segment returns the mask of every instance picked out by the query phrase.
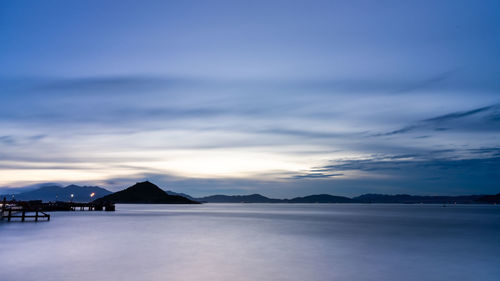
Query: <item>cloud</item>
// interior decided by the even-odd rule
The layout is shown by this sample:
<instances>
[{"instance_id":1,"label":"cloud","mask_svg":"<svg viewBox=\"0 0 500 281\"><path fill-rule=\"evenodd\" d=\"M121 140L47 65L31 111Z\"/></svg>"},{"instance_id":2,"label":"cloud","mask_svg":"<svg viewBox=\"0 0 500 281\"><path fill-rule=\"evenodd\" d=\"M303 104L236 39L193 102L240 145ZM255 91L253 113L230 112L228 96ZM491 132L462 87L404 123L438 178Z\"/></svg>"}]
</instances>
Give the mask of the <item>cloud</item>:
<instances>
[{"instance_id":1,"label":"cloud","mask_svg":"<svg viewBox=\"0 0 500 281\"><path fill-rule=\"evenodd\" d=\"M467 150L469 153L476 154L480 155L484 157L493 157L500 156L500 147L489 147L487 148L481 148L469 149Z\"/></svg>"},{"instance_id":2,"label":"cloud","mask_svg":"<svg viewBox=\"0 0 500 281\"><path fill-rule=\"evenodd\" d=\"M294 136L308 138L343 138L348 137L348 134L344 133L334 133L313 131L303 130L290 129L280 128L276 128L272 129L258 130L256 132L260 133L269 134L285 135L290 136Z\"/></svg>"},{"instance_id":3,"label":"cloud","mask_svg":"<svg viewBox=\"0 0 500 281\"><path fill-rule=\"evenodd\" d=\"M120 178L124 175L163 174L206 176L205 180L173 179L195 191L202 187L249 190L295 192L301 195L316 192L360 190L401 186L418 190L418 180L396 182L397 170L406 171L418 163L495 157L497 151L482 148L498 147L500 72L497 32L494 4L462 6L439 2L429 14L427 5L372 5L369 13L364 9L353 9L336 1L322 1L306 7L299 3L287 3L285 10L279 1L261 1L247 5L234 1L224 6L210 4L187 8L174 1L162 1L161 8L137 1L117 12L115 5L103 5L98 18L83 3L62 5L45 1L31 13L23 13L23 6L6 9L0 49L0 182L28 179L46 181L72 180L75 173L93 180ZM476 183L469 181L455 182L461 176L449 174L430 186L437 189ZM247 179L220 179L219 171L227 166ZM357 173L313 170L331 164L345 169L358 167ZM29 168L13 175L13 162L20 167L52 167L29 173ZM392 179L378 182L372 178L378 173ZM71 173L63 174L57 168L71 165ZM89 175L91 167L98 167L100 173ZM78 18L65 11L79 10ZM341 36L365 33L369 36ZM83 25L81 19L93 19ZM124 11L128 20L120 19ZM371 182L363 180L369 174ZM437 178L426 174L425 179ZM460 23L459 33L455 23Z\"/></svg>"},{"instance_id":4,"label":"cloud","mask_svg":"<svg viewBox=\"0 0 500 281\"><path fill-rule=\"evenodd\" d=\"M416 81L412 83L408 83L408 85L403 85L400 89L395 92L397 93L408 93L423 89L429 88L438 85L442 82L445 81L450 78L455 74L456 74L458 69L453 69L455 70L450 70L425 79L419 80L421 81Z\"/></svg>"},{"instance_id":5,"label":"cloud","mask_svg":"<svg viewBox=\"0 0 500 281\"><path fill-rule=\"evenodd\" d=\"M412 125L404 127L403 128L386 133L382 133L374 135L375 136L388 136L400 134L403 134L414 130L420 128L420 126L416 125Z\"/></svg>"},{"instance_id":6,"label":"cloud","mask_svg":"<svg viewBox=\"0 0 500 281\"><path fill-rule=\"evenodd\" d=\"M37 170L38 175L59 175L62 169L78 175L78 181L86 174L95 175L94 180L113 179L127 173L134 175L152 174L157 175L170 174L187 177L180 182L190 183L190 189L197 190L189 176L203 176L208 178L201 183L216 189L218 183L235 192L239 188L246 190L271 188L276 181L279 188L300 188L295 182L305 182L314 190L328 191L327 181L346 192L348 179L360 178L356 185L359 190L363 190L362 178L379 172L384 175L396 176L392 171L405 170L416 163L408 161L425 153L449 147L453 148L476 149L493 146L481 133L495 132L494 120L498 113L497 103L465 111L455 111L427 119L419 110L399 102L408 99L404 94L434 87L448 81L455 75L441 74L427 79L397 79L390 81L383 79L265 79L237 79L233 80L144 76L118 76L43 80L33 81L22 87L10 87L16 95L10 95L0 106L0 127L4 136L0 137L2 170L15 170L24 175L32 168ZM230 163L248 178L223 181L215 171L212 179L200 166L201 161L209 166L215 157L219 163ZM422 121L376 136L398 136L398 138L375 138L369 133L391 125L404 123L401 112L407 108ZM437 142L435 137L457 129L466 130L464 138L444 137ZM348 159L345 163L335 162L335 168L322 164L329 159ZM431 96L414 96L416 100L426 104ZM448 154L460 156L464 151L449 150ZM383 160L376 162L374 155L385 155ZM492 158L496 151L481 154ZM390 106L385 106L388 100L397 100ZM59 180L48 176L42 180ZM270 166L254 164L260 161ZM174 162L183 164L181 170ZM357 157L371 160L352 160ZM441 142L450 144L440 148ZM361 171L357 175L347 171ZM255 180L261 176L267 180Z\"/></svg>"},{"instance_id":7,"label":"cloud","mask_svg":"<svg viewBox=\"0 0 500 281\"><path fill-rule=\"evenodd\" d=\"M159 184L163 188L196 196L203 196L217 194L241 194L260 193L267 196L282 198L322 193L327 193L337 195L356 196L365 193L401 193L434 195L439 194L470 194L499 193L497 181L500 176L500 159L499 155L462 159L455 159L446 155L454 155L451 151L447 154L443 151L430 153L426 155L398 155L373 157L373 159L332 161L332 164L312 169L309 173L288 174L284 177L280 173L280 180L260 180L256 178L193 178L151 173L139 175L132 175L126 178L112 178L102 183L114 185L114 190L118 190L128 186L138 181L149 180ZM362 177L346 177L346 174L362 172ZM482 151L496 151L500 148L486 148Z\"/></svg>"},{"instance_id":8,"label":"cloud","mask_svg":"<svg viewBox=\"0 0 500 281\"><path fill-rule=\"evenodd\" d=\"M314 170L326 173L334 173L348 171L358 171L371 172L375 175L387 175L393 177L417 180L439 174L442 178L448 177L451 181L453 177L457 182L461 179L467 179L467 181L485 181L485 178L495 178L500 177L500 165L499 148L495 147L476 150L467 150L459 152L452 150L433 151L425 154L399 155L391 156L376 156L368 159L340 160L332 161L332 164L317 168ZM462 153L463 157L456 157ZM492 182L488 183L493 186Z\"/></svg>"},{"instance_id":9,"label":"cloud","mask_svg":"<svg viewBox=\"0 0 500 281\"><path fill-rule=\"evenodd\" d=\"M499 193L497 181L500 176L500 147L487 147L486 148L457 151L450 149L438 150L427 153L389 155L375 155L366 159L348 159L332 160L330 164L314 168L307 172L276 172L276 179L255 177L247 178L195 178L171 175L165 172L151 170L140 173L133 173L134 169L126 176L114 176L98 180L58 181L62 184L69 184L73 183L91 185L99 185L114 191L120 190L133 184L138 181L149 180L156 183L162 188L185 193L195 196L202 196L216 194L241 194L260 193L267 196L282 198L321 193L352 196L359 195L363 193L399 193L422 194L466 194ZM456 158L456 154L464 154L469 158ZM361 176L352 177L347 175L360 174Z\"/></svg>"},{"instance_id":10,"label":"cloud","mask_svg":"<svg viewBox=\"0 0 500 281\"><path fill-rule=\"evenodd\" d=\"M305 174L297 175L296 175L291 178L296 179L312 179L325 178L329 178L341 176L345 175L341 173L329 174L314 172Z\"/></svg>"},{"instance_id":11,"label":"cloud","mask_svg":"<svg viewBox=\"0 0 500 281\"><path fill-rule=\"evenodd\" d=\"M445 131L458 129L463 130L469 130L473 131L478 130L496 131L500 130L500 127L491 123L496 121L495 116L497 116L497 111L500 110L500 104L494 104L492 105L478 108L466 111L459 111L446 114L431 118L425 119L412 125L409 125L400 129L384 133L375 134L374 137L385 136L389 136L403 134L415 131L427 130L440 131ZM485 114L484 118L479 118L475 120L471 120L467 122L458 122L469 117L474 117L481 114ZM441 127L446 124L449 127Z\"/></svg>"},{"instance_id":12,"label":"cloud","mask_svg":"<svg viewBox=\"0 0 500 281\"><path fill-rule=\"evenodd\" d=\"M198 80L176 77L166 77L146 75L131 75L129 76L112 76L90 77L70 78L48 79L35 83L32 87L27 89L28 93L32 92L37 93L49 93L67 95L93 95L97 94L101 95L130 94L135 94L172 88L179 86L194 85Z\"/></svg>"},{"instance_id":13,"label":"cloud","mask_svg":"<svg viewBox=\"0 0 500 281\"><path fill-rule=\"evenodd\" d=\"M44 134L40 134L36 135L27 136L21 135L8 135L0 136L0 144L12 146L13 145L27 145L32 144L41 140L45 138L47 136Z\"/></svg>"},{"instance_id":14,"label":"cloud","mask_svg":"<svg viewBox=\"0 0 500 281\"><path fill-rule=\"evenodd\" d=\"M4 135L6 136L0 136L0 143L7 144L14 144L15 142L15 141L14 137L9 135Z\"/></svg>"},{"instance_id":15,"label":"cloud","mask_svg":"<svg viewBox=\"0 0 500 281\"><path fill-rule=\"evenodd\" d=\"M477 114L482 112L489 111L493 109L499 105L498 104L479 108L467 111L461 112L456 112L447 114L424 120L423 121L423 122L436 123L442 122L459 119L465 117Z\"/></svg>"},{"instance_id":16,"label":"cloud","mask_svg":"<svg viewBox=\"0 0 500 281\"><path fill-rule=\"evenodd\" d=\"M375 93L384 94L404 94L424 89L428 90L453 76L457 73L456 69L435 74L406 77L354 77L337 76L317 78L234 78L230 79L210 78L201 76L173 75L147 75L149 74L87 76L70 78L64 77L20 77L0 79L0 95L9 95L13 93L31 96L73 96L84 95L88 97L95 95L103 96L133 94L140 95L153 92L191 89L207 89L222 92L227 90L240 92L249 90L252 95L256 95L260 92L272 92L276 95L301 95L314 93L323 95L342 94L352 94L371 95ZM449 85L456 85L455 90L463 89L464 85L453 83ZM495 84L494 89L498 90Z\"/></svg>"}]
</instances>

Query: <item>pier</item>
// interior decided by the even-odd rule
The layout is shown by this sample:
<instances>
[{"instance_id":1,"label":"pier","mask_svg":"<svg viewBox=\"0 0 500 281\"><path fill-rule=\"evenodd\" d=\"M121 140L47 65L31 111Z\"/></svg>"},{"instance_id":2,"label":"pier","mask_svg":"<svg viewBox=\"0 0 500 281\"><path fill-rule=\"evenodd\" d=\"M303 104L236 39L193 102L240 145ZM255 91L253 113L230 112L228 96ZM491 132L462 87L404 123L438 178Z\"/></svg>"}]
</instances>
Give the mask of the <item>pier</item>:
<instances>
[{"instance_id":1,"label":"pier","mask_svg":"<svg viewBox=\"0 0 500 281\"><path fill-rule=\"evenodd\" d=\"M115 211L115 205L111 203L88 203L66 202L60 202L62 201L44 203L40 200L32 201L8 201L4 198L1 205L0 220L5 220L9 222L14 221L19 221L23 222L28 221L50 221L50 214L46 213L52 211Z\"/></svg>"}]
</instances>

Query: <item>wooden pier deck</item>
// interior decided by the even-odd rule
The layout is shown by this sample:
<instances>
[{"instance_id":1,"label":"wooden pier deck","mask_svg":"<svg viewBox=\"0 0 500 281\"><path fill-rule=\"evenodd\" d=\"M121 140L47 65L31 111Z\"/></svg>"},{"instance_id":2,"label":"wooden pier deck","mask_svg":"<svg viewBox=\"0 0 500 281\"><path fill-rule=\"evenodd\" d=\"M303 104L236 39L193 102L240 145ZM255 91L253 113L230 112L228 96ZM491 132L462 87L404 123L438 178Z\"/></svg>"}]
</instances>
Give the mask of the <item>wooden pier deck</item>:
<instances>
[{"instance_id":1,"label":"wooden pier deck","mask_svg":"<svg viewBox=\"0 0 500 281\"><path fill-rule=\"evenodd\" d=\"M7 220L8 222L15 221L19 221L23 222L28 221L50 221L50 214L46 213L52 211L78 211L76 210L85 211L115 211L115 205L111 203L89 203L67 202L52 202L44 203L41 201L7 201L5 197L1 203L0 216L0 220Z\"/></svg>"}]
</instances>

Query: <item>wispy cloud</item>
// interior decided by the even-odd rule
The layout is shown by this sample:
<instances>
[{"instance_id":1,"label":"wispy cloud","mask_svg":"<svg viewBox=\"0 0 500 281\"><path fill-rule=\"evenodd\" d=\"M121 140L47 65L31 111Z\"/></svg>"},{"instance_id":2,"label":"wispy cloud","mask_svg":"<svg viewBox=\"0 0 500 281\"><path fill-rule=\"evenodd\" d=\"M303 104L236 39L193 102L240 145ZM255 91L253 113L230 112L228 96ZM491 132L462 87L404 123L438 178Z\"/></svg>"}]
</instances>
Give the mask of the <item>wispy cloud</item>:
<instances>
[{"instance_id":1,"label":"wispy cloud","mask_svg":"<svg viewBox=\"0 0 500 281\"><path fill-rule=\"evenodd\" d=\"M436 122L436 123L459 119L465 117L477 114L482 112L489 111L500 106L497 104L493 105L479 108L467 111L461 112L456 112L443 115L424 120L422 121L431 123Z\"/></svg>"},{"instance_id":2,"label":"wispy cloud","mask_svg":"<svg viewBox=\"0 0 500 281\"><path fill-rule=\"evenodd\" d=\"M495 121L495 117L500 108L500 104L495 104L488 106L482 107L466 111L462 111L454 112L430 118L420 121L415 124L406 126L400 129L384 133L375 134L374 136L389 136L408 133L410 132L422 130L445 131L453 129L477 130L483 128L486 130L498 131L500 128L495 124L491 124ZM453 122L455 121L459 121L468 117L476 116L484 113L484 117L474 121L474 125L466 122L460 123ZM451 128L443 127L443 126L448 126Z\"/></svg>"},{"instance_id":3,"label":"wispy cloud","mask_svg":"<svg viewBox=\"0 0 500 281\"><path fill-rule=\"evenodd\" d=\"M329 178L342 176L345 174L340 173L330 174L315 172L311 172L311 173L296 175L291 178L296 179L308 179Z\"/></svg>"},{"instance_id":4,"label":"wispy cloud","mask_svg":"<svg viewBox=\"0 0 500 281\"><path fill-rule=\"evenodd\" d=\"M315 171L330 173L346 171L359 171L387 173L396 177L417 178L424 174L429 174L447 171L451 173L446 175L460 178L474 174L477 176L483 175L496 176L500 175L497 168L500 167L500 160L497 147L492 148L488 148L458 151L449 149L440 151L433 151L423 154L400 155L386 156L374 156L367 159L354 159L334 160L332 164L315 168ZM482 179L476 178L478 181Z\"/></svg>"}]
</instances>

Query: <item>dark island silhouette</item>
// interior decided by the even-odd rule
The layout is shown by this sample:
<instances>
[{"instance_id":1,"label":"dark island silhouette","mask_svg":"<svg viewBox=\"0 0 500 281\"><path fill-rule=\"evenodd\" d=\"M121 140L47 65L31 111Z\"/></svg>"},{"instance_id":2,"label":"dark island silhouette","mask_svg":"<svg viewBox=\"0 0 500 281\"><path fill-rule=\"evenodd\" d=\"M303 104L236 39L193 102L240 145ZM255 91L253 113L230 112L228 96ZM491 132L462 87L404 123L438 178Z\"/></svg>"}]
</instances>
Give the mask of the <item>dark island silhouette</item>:
<instances>
[{"instance_id":1,"label":"dark island silhouette","mask_svg":"<svg viewBox=\"0 0 500 281\"><path fill-rule=\"evenodd\" d=\"M200 203L178 195L170 195L166 192L154 184L148 181L144 182L139 182L134 185L123 190L94 200L94 203L103 203L107 202L116 203L126 203L149 204L198 204Z\"/></svg>"}]
</instances>

